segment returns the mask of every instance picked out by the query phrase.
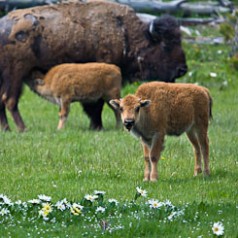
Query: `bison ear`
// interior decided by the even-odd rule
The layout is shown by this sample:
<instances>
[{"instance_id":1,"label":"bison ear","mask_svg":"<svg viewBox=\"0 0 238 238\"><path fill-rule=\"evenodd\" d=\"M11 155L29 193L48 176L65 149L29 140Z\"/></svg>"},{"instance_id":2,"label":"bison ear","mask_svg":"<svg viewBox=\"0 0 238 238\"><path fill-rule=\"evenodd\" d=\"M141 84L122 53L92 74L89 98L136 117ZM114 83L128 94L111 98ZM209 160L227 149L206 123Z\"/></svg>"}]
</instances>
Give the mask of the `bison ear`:
<instances>
[{"instance_id":1,"label":"bison ear","mask_svg":"<svg viewBox=\"0 0 238 238\"><path fill-rule=\"evenodd\" d=\"M148 107L150 105L151 101L152 100L141 100L140 103L141 107Z\"/></svg>"},{"instance_id":2,"label":"bison ear","mask_svg":"<svg viewBox=\"0 0 238 238\"><path fill-rule=\"evenodd\" d=\"M112 107L116 109L119 109L120 105L120 100L116 99L112 100L109 101L109 102Z\"/></svg>"}]
</instances>

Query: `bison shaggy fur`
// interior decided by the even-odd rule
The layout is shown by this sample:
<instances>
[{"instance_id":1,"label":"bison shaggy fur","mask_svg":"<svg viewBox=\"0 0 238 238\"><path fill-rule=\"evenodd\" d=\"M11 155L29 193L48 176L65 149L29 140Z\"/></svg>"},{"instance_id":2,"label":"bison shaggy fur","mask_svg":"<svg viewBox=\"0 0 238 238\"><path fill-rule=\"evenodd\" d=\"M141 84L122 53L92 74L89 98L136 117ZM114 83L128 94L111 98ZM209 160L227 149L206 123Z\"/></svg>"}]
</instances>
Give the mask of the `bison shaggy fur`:
<instances>
[{"instance_id":1,"label":"bison shaggy fur","mask_svg":"<svg viewBox=\"0 0 238 238\"><path fill-rule=\"evenodd\" d=\"M115 3L103 1L92 1L88 2L83 2L34 7L32 8L13 11L0 19L0 124L3 130L9 130L8 121L6 115L6 108L9 110L19 130L24 131L25 125L18 109L18 103L21 93L24 81L31 74L32 70L38 69L43 72L47 72L51 68L56 65L64 63L73 63L102 62L114 64L121 68L123 79L131 81L143 79L144 80L159 80L173 82L179 77L185 74L187 70L185 55L181 45L181 38L179 26L174 18L166 16L161 18L157 18L150 23L146 23L140 20L134 10L127 6ZM98 104L93 106L92 111L100 105L100 101Z\"/></svg>"}]
</instances>

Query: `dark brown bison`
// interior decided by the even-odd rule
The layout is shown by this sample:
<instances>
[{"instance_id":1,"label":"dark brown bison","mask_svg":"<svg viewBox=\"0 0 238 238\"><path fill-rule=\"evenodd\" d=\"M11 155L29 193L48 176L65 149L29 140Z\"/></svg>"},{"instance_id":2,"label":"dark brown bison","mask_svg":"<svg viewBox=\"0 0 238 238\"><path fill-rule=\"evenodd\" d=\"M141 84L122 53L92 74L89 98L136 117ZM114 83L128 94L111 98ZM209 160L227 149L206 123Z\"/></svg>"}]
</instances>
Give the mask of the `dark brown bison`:
<instances>
[{"instance_id":1,"label":"dark brown bison","mask_svg":"<svg viewBox=\"0 0 238 238\"><path fill-rule=\"evenodd\" d=\"M167 17L156 19L149 23L142 22L131 8L120 4L98 1L92 1L37 7L14 11L0 19L0 123L3 130L9 130L5 107L9 110L19 130L23 131L25 127L18 108L18 103L25 78L28 78L33 69L45 72L55 65L63 63L105 62L115 64L121 68L123 78L130 81L137 80L158 80L172 82L177 78L185 74L187 70L185 56L181 46L181 39L179 26L173 18ZM97 110L99 104L102 109L102 99L97 102L83 105L85 110L89 116L97 118L102 113Z\"/></svg>"}]
</instances>

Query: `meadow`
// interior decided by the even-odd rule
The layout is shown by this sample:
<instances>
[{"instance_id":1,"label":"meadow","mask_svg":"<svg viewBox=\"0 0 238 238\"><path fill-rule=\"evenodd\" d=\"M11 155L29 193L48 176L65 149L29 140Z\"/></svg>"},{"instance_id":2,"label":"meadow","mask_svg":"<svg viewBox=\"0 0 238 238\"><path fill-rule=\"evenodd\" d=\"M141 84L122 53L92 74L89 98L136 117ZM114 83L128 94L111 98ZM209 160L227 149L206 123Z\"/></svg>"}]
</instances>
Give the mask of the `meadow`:
<instances>
[{"instance_id":1,"label":"meadow","mask_svg":"<svg viewBox=\"0 0 238 238\"><path fill-rule=\"evenodd\" d=\"M178 137L167 137L164 150L159 165L159 181L155 183L143 182L143 157L141 143L123 129L115 129L115 120L112 110L105 104L103 114L104 131L98 132L89 130L89 120L83 112L79 103L72 104L70 114L64 130L56 131L58 120L58 107L44 100L25 88L20 103L20 109L28 129L26 133L18 133L8 113L12 132L0 133L0 237L7 237L193 237L217 237L212 229L215 222L221 222L224 229L223 237L238 238L238 128L238 72L232 67L228 56L230 47L225 44L213 45L205 45L189 44L184 41L184 48L186 52L189 71L185 76L177 81L195 83L208 87L213 98L213 119L210 124L209 132L210 144L210 159L211 175L208 179L201 174L197 177L193 177L194 160L192 147L185 135ZM122 91L122 96L135 91L139 83L125 85Z\"/></svg>"}]
</instances>

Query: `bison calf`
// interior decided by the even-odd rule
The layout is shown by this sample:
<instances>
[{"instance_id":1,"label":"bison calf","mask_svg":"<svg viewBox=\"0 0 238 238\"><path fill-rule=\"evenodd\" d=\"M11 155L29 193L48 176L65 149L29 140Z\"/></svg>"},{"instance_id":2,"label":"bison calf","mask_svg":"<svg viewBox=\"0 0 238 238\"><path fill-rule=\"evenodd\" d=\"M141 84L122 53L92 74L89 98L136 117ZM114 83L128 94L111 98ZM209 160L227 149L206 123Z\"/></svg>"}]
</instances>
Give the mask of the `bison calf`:
<instances>
[{"instance_id":1,"label":"bison calf","mask_svg":"<svg viewBox=\"0 0 238 238\"><path fill-rule=\"evenodd\" d=\"M120 70L116 65L101 63L89 63L85 64L62 64L54 67L47 72L45 76L40 71L33 71L30 78L26 82L32 90L44 98L60 106L59 116L60 118L58 125L58 129L63 128L70 109L70 103L77 101L81 102L85 111L91 119L90 128L99 130L102 129L101 113L103 106L105 100L110 107L109 101L114 98L120 98L120 92L122 79ZM118 126L120 122L120 114L112 107L115 113L117 124Z\"/></svg>"},{"instance_id":2,"label":"bison calf","mask_svg":"<svg viewBox=\"0 0 238 238\"><path fill-rule=\"evenodd\" d=\"M144 152L145 165L144 176L144 180L156 181L158 178L157 164L162 150L165 135L174 135L178 136L185 132L194 148L195 158L194 176L202 172L201 163L201 157L203 156L205 176L210 174L209 165L209 152L208 127L211 116L212 99L207 89L203 87L191 84L176 84L157 82L143 83L134 95L128 95L124 98L120 100L116 99L109 102L114 108L119 110L121 114L121 118L125 128L137 137L141 138Z\"/></svg>"}]
</instances>

